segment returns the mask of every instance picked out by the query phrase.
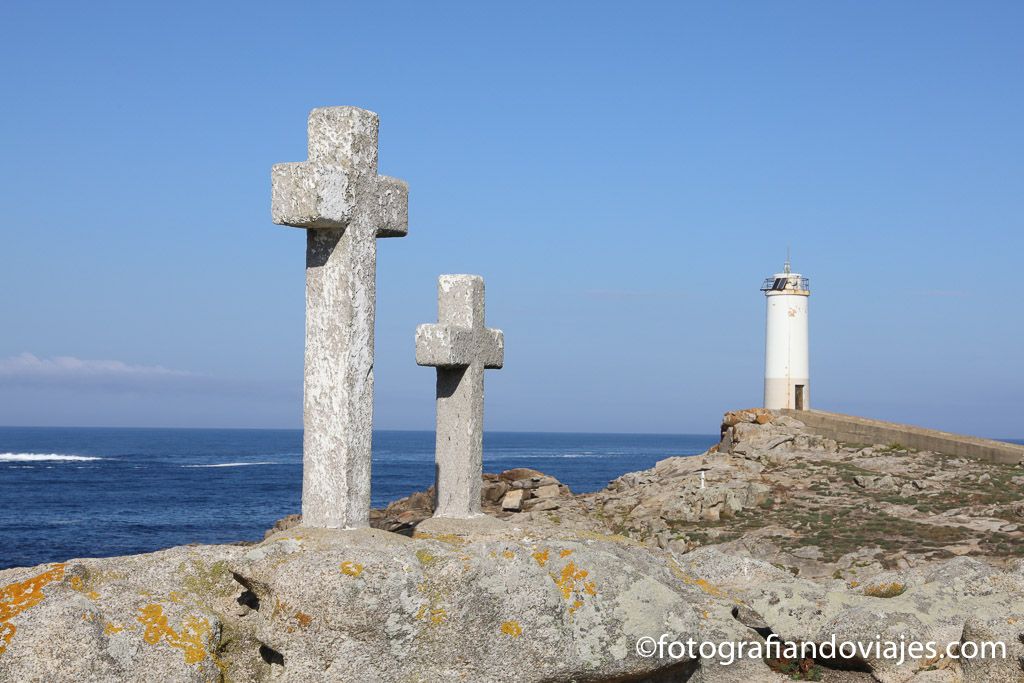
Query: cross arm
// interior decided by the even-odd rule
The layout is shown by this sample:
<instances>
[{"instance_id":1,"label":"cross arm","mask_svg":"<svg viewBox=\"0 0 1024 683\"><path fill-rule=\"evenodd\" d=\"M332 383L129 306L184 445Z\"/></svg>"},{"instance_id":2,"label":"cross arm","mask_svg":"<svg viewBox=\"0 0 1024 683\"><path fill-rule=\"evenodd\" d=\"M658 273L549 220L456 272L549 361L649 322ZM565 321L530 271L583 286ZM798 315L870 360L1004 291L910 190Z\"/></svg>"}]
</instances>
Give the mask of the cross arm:
<instances>
[{"instance_id":1,"label":"cross arm","mask_svg":"<svg viewBox=\"0 0 1024 683\"><path fill-rule=\"evenodd\" d=\"M386 176L377 176L375 186L377 237L402 237L408 233L408 184L404 181Z\"/></svg>"},{"instance_id":2,"label":"cross arm","mask_svg":"<svg viewBox=\"0 0 1024 683\"><path fill-rule=\"evenodd\" d=\"M418 365L438 367L464 367L473 363L475 352L474 334L472 329L438 324L421 324L416 329L416 361Z\"/></svg>"},{"instance_id":3,"label":"cross arm","mask_svg":"<svg viewBox=\"0 0 1024 683\"><path fill-rule=\"evenodd\" d=\"M470 366L475 361L481 361L485 368L496 369L503 367L504 345L503 331L484 328L478 332L470 328L436 324L424 324L417 327L416 336L416 361L418 365L447 368Z\"/></svg>"},{"instance_id":4,"label":"cross arm","mask_svg":"<svg viewBox=\"0 0 1024 683\"><path fill-rule=\"evenodd\" d=\"M504 357L504 338L503 331L488 328L483 330L481 347L484 367L490 369L499 369L503 367Z\"/></svg>"},{"instance_id":5,"label":"cross arm","mask_svg":"<svg viewBox=\"0 0 1024 683\"><path fill-rule=\"evenodd\" d=\"M345 228L351 219L355 203L353 188L345 169L339 166L306 162L276 164L271 168L272 200L271 209L273 223L303 228Z\"/></svg>"}]
</instances>

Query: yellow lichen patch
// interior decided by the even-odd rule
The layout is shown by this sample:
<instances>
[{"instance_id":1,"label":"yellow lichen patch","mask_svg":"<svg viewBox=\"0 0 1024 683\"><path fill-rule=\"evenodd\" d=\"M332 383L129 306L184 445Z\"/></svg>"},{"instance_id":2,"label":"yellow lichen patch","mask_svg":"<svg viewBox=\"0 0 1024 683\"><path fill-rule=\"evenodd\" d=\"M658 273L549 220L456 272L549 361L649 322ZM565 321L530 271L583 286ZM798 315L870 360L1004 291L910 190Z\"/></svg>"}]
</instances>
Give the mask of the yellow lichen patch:
<instances>
[{"instance_id":1,"label":"yellow lichen patch","mask_svg":"<svg viewBox=\"0 0 1024 683\"><path fill-rule=\"evenodd\" d=\"M549 559L549 552L546 548L545 550L532 553L532 556L539 566L544 567Z\"/></svg>"},{"instance_id":2,"label":"yellow lichen patch","mask_svg":"<svg viewBox=\"0 0 1024 683\"><path fill-rule=\"evenodd\" d=\"M303 612L299 611L295 613L294 618L302 628L307 628L311 624L312 620L312 616Z\"/></svg>"},{"instance_id":3,"label":"yellow lichen patch","mask_svg":"<svg viewBox=\"0 0 1024 683\"><path fill-rule=\"evenodd\" d=\"M584 592L591 596L595 596L597 594L596 585L594 581L584 581L583 588Z\"/></svg>"},{"instance_id":4,"label":"yellow lichen patch","mask_svg":"<svg viewBox=\"0 0 1024 683\"><path fill-rule=\"evenodd\" d=\"M420 532L418 531L413 534L414 539L434 540L456 546L460 546L464 545L468 542L466 538L455 534L434 534L426 532Z\"/></svg>"},{"instance_id":5,"label":"yellow lichen patch","mask_svg":"<svg viewBox=\"0 0 1024 683\"><path fill-rule=\"evenodd\" d=\"M416 617L418 619L428 621L434 625L438 625L444 622L447 618L447 610L441 607L434 607L426 605L422 605L417 612Z\"/></svg>"},{"instance_id":6,"label":"yellow lichen patch","mask_svg":"<svg viewBox=\"0 0 1024 683\"><path fill-rule=\"evenodd\" d=\"M345 561L340 564L340 569L343 574L354 577L360 576L364 569L364 565L351 561Z\"/></svg>"},{"instance_id":7,"label":"yellow lichen patch","mask_svg":"<svg viewBox=\"0 0 1024 683\"><path fill-rule=\"evenodd\" d=\"M575 613L579 608L583 606L584 602L580 600L576 600L569 606L569 614Z\"/></svg>"},{"instance_id":8,"label":"yellow lichen patch","mask_svg":"<svg viewBox=\"0 0 1024 683\"><path fill-rule=\"evenodd\" d=\"M898 596L904 593L908 589L905 584L897 582L892 582L888 583L882 583L865 587L863 593L868 596L880 598L890 598Z\"/></svg>"},{"instance_id":9,"label":"yellow lichen patch","mask_svg":"<svg viewBox=\"0 0 1024 683\"><path fill-rule=\"evenodd\" d=\"M415 554L419 562L424 565L428 566L436 562L437 558L425 549L417 550Z\"/></svg>"},{"instance_id":10,"label":"yellow lichen patch","mask_svg":"<svg viewBox=\"0 0 1024 683\"><path fill-rule=\"evenodd\" d=\"M122 632L125 628L112 622L107 622L103 632L107 635L111 635Z\"/></svg>"},{"instance_id":11,"label":"yellow lichen patch","mask_svg":"<svg viewBox=\"0 0 1024 683\"><path fill-rule=\"evenodd\" d=\"M505 549L502 554L505 559L509 559L510 560L515 558L515 554L513 551Z\"/></svg>"},{"instance_id":12,"label":"yellow lichen patch","mask_svg":"<svg viewBox=\"0 0 1024 683\"><path fill-rule=\"evenodd\" d=\"M151 645L156 645L162 640L172 647L183 650L186 664L198 663L207 657L204 641L210 632L210 625L207 619L201 619L189 616L184 619L180 632L171 628L160 604L150 604L141 608L141 615L136 619L146 627L143 637L144 641Z\"/></svg>"},{"instance_id":13,"label":"yellow lichen patch","mask_svg":"<svg viewBox=\"0 0 1024 683\"><path fill-rule=\"evenodd\" d=\"M569 549L562 549L560 553L560 557L563 558L567 557L573 553L573 550Z\"/></svg>"},{"instance_id":14,"label":"yellow lichen patch","mask_svg":"<svg viewBox=\"0 0 1024 683\"><path fill-rule=\"evenodd\" d=\"M86 597L94 601L98 600L100 596L98 592L96 591L90 591L86 593Z\"/></svg>"},{"instance_id":15,"label":"yellow lichen patch","mask_svg":"<svg viewBox=\"0 0 1024 683\"><path fill-rule=\"evenodd\" d=\"M45 596L42 590L47 584L62 580L64 575L65 564L55 564L47 571L21 582L12 583L0 589L0 656L5 651L17 630L15 625L9 622L12 618L41 602Z\"/></svg>"},{"instance_id":16,"label":"yellow lichen patch","mask_svg":"<svg viewBox=\"0 0 1024 683\"><path fill-rule=\"evenodd\" d=\"M175 591L170 592L168 597L171 602L177 603L181 603L185 596L181 592Z\"/></svg>"},{"instance_id":17,"label":"yellow lichen patch","mask_svg":"<svg viewBox=\"0 0 1024 683\"><path fill-rule=\"evenodd\" d=\"M184 561L178 566L178 570L184 590L181 594L183 602L191 593L200 596L219 595L225 597L233 596L237 585L226 561L222 560L209 564L199 558L191 557L186 565ZM198 602L206 602L204 598Z\"/></svg>"},{"instance_id":18,"label":"yellow lichen patch","mask_svg":"<svg viewBox=\"0 0 1024 683\"><path fill-rule=\"evenodd\" d=\"M501 632L506 635L517 638L523 634L523 630L520 624L516 621L506 621L501 626Z\"/></svg>"}]
</instances>

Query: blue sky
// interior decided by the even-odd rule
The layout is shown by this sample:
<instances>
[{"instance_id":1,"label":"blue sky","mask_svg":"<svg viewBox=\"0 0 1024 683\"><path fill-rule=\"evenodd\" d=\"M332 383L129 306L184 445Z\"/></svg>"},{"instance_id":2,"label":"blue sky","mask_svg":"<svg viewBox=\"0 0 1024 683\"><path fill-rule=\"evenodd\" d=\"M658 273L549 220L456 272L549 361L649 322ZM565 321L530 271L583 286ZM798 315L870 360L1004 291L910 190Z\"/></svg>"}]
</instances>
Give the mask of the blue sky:
<instances>
[{"instance_id":1,"label":"blue sky","mask_svg":"<svg viewBox=\"0 0 1024 683\"><path fill-rule=\"evenodd\" d=\"M304 236L269 222L270 164L305 159L305 115L314 106L351 103L381 114L380 169L410 182L410 235L379 244L376 425L381 428L432 428L434 371L414 365L413 328L435 319L436 275L448 272L478 273L486 277L488 323L506 333L506 367L487 373L487 428L499 430L712 432L725 409L759 404L763 377L763 277L778 269L790 244L796 268L811 277L812 398L818 407L995 436L1024 436L1024 380L1021 254L1024 249L1023 6L1019 3L873 2L739 3L89 3L9 2L0 7L0 287L0 424L49 425L298 427L301 423Z\"/></svg>"}]
</instances>

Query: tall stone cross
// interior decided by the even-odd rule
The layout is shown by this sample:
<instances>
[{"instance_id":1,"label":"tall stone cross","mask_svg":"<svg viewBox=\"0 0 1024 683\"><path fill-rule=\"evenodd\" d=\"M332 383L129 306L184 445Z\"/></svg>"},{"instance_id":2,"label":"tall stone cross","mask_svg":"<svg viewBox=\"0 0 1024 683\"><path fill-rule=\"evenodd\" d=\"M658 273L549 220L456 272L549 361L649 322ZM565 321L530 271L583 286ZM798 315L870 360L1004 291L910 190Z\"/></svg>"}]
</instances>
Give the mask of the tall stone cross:
<instances>
[{"instance_id":1,"label":"tall stone cross","mask_svg":"<svg viewBox=\"0 0 1024 683\"><path fill-rule=\"evenodd\" d=\"M484 368L497 369L503 367L504 347L503 331L485 328L484 305L484 280L475 275L440 275L438 285L438 324L422 324L416 330L416 363L437 368L436 397L436 517L470 518L481 514L480 507L483 443Z\"/></svg>"},{"instance_id":2,"label":"tall stone cross","mask_svg":"<svg viewBox=\"0 0 1024 683\"><path fill-rule=\"evenodd\" d=\"M307 229L306 266L306 316L302 509L304 526L336 528L361 528L369 524L376 272L376 238L406 236L408 227L408 187L404 181L377 175L378 143L378 115L353 107L314 108L308 118L308 161L280 164L272 167L272 218L274 223Z\"/></svg>"}]
</instances>

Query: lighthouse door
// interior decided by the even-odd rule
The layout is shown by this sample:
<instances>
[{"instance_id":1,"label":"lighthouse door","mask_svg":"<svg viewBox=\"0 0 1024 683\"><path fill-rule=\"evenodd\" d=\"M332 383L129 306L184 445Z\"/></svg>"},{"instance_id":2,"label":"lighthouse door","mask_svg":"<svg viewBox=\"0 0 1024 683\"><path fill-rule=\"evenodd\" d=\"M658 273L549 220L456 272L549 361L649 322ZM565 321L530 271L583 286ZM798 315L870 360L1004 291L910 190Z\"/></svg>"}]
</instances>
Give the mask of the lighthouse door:
<instances>
[{"instance_id":1,"label":"lighthouse door","mask_svg":"<svg viewBox=\"0 0 1024 683\"><path fill-rule=\"evenodd\" d=\"M805 385L795 385L795 410L804 410L804 393Z\"/></svg>"}]
</instances>

